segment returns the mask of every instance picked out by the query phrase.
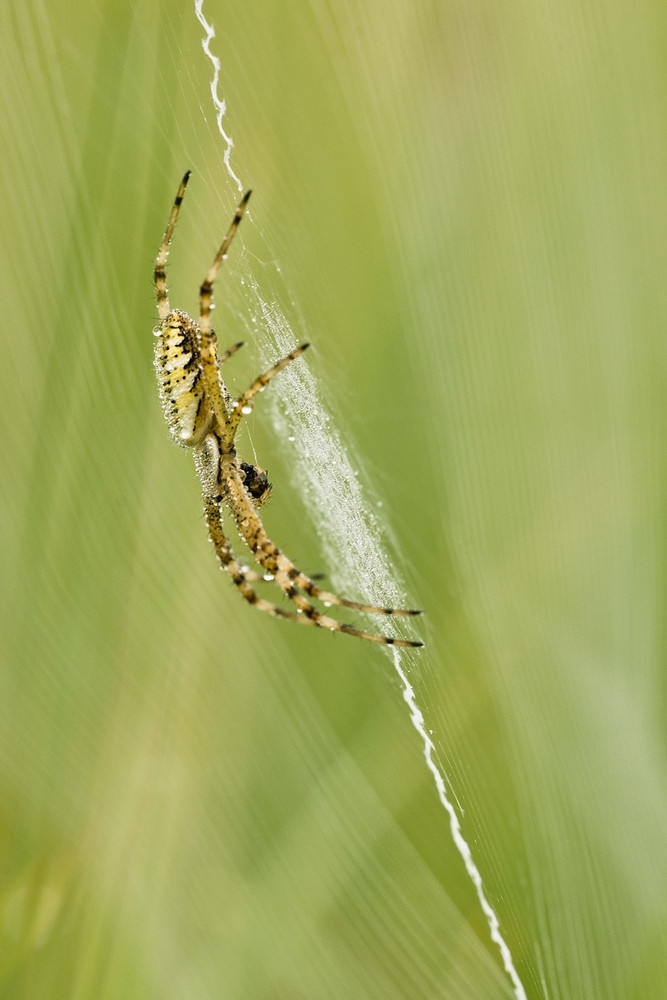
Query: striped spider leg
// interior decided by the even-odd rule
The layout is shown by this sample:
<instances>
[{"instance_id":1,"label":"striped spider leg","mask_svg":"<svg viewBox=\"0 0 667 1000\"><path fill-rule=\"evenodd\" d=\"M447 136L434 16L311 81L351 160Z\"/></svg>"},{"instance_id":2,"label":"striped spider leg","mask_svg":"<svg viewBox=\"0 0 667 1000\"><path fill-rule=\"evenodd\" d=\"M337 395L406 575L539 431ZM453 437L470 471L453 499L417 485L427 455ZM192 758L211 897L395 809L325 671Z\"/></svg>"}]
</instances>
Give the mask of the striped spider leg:
<instances>
[{"instance_id":1,"label":"striped spider leg","mask_svg":"<svg viewBox=\"0 0 667 1000\"><path fill-rule=\"evenodd\" d=\"M154 280L159 318L154 360L160 398L170 432L179 445L192 448L196 469L202 485L204 508L210 538L220 562L246 601L271 615L389 645L417 647L423 643L364 631L321 612L312 601L381 616L413 616L422 612L407 609L385 608L349 600L319 588L313 578L301 572L267 536L258 510L268 497L272 488L263 469L237 459L235 440L243 416L251 411L253 398L280 372L304 353L309 344L301 344L256 379L237 400L230 396L222 376L222 365L243 345L239 342L218 355L216 334L211 327L214 282L247 207L250 191L242 198L230 226L199 290L200 309L198 323L181 310L172 310L169 303L166 268L170 245L190 172L186 173L179 187L155 263ZM263 573L251 572L236 559L224 530L223 515L225 509L231 517L240 536ZM290 611L261 597L251 584L261 581L274 582L293 604Z\"/></svg>"}]
</instances>

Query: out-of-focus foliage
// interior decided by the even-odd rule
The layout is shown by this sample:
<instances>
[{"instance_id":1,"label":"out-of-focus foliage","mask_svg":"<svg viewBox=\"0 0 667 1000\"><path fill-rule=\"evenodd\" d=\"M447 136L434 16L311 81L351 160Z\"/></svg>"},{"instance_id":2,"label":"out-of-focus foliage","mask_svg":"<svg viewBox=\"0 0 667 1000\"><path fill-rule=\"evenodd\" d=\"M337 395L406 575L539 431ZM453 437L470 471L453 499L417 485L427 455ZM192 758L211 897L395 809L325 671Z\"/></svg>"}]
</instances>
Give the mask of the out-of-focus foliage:
<instances>
[{"instance_id":1,"label":"out-of-focus foliage","mask_svg":"<svg viewBox=\"0 0 667 1000\"><path fill-rule=\"evenodd\" d=\"M664 6L657 2L535 6L520 0L467 4L372 0L338 3L205 2L215 28L235 171L255 193L251 216L221 278L216 323L221 341L250 341L229 366L231 389L243 389L274 345L248 312L240 277L249 270L269 297L278 281L289 320L314 343L310 365L392 545L389 552L412 603L425 606L427 649L408 666L480 868L530 999L654 1000L667 978L665 718L663 641L667 67ZM198 286L238 195L223 165L200 26L187 2L8 2L0 10L3 225L0 243L3 304L0 652L0 994L14 1000L206 1000L494 998L512 995L435 795L388 659L372 646L261 616L245 605L216 565L206 539L192 462L169 441L153 385L151 265L176 185L186 166L195 172L170 262L172 302L193 312ZM305 569L330 572L285 444L274 432L261 398L244 443L277 483L265 518L272 535Z\"/></svg>"}]
</instances>

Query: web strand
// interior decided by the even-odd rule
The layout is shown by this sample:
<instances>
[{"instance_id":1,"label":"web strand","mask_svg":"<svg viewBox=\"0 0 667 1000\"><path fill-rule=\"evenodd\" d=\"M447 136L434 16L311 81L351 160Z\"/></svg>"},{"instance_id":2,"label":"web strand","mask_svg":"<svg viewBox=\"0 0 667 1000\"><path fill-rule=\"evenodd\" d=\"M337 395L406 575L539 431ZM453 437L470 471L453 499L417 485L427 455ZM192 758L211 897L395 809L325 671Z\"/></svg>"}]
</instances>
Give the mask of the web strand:
<instances>
[{"instance_id":1,"label":"web strand","mask_svg":"<svg viewBox=\"0 0 667 1000\"><path fill-rule=\"evenodd\" d=\"M216 111L216 119L218 130L225 144L225 150L223 156L223 162L231 179L232 179L240 193L243 189L240 179L231 167L231 156L234 145L233 139L226 133L223 123L227 109L225 100L220 97L219 86L221 67L220 61L211 48L211 43L215 36L215 29L207 21L203 12L203 0L195 0L195 13L206 35L202 40L202 47L213 68L213 74L210 86L211 98Z\"/></svg>"},{"instance_id":2,"label":"web strand","mask_svg":"<svg viewBox=\"0 0 667 1000\"><path fill-rule=\"evenodd\" d=\"M414 691L401 664L401 658L398 650L392 650L394 666L403 687L403 697L409 709L412 724L422 740L424 759L435 783L439 799L449 818L452 840L462 859L466 870L474 886L480 906L486 918L492 940L497 946L500 953L504 968L510 979L517 1000L527 1000L527 996L514 964L510 949L501 932L499 918L489 901L484 888L481 874L473 858L470 847L463 835L459 818L455 808L448 796L445 779L434 758L435 746L426 728L423 714L416 701Z\"/></svg>"}]
</instances>

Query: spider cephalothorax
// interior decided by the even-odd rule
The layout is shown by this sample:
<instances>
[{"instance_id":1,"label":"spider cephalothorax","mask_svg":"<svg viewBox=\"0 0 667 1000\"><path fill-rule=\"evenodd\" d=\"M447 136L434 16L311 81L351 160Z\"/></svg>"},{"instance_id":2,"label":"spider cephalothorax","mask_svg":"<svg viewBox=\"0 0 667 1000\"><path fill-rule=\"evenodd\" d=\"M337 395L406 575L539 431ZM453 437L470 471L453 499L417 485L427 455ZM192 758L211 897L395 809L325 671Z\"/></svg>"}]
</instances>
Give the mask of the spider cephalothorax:
<instances>
[{"instance_id":1,"label":"spider cephalothorax","mask_svg":"<svg viewBox=\"0 0 667 1000\"><path fill-rule=\"evenodd\" d=\"M156 340L154 360L160 398L171 434L179 445L193 448L196 469L200 479L209 534L220 561L247 602L269 614L390 645L416 647L422 642L370 633L321 613L309 598L326 605L340 606L361 612L389 616L409 616L421 613L414 610L385 608L345 599L319 588L313 578L301 572L269 538L257 511L272 490L264 469L236 459L235 440L242 416L251 411L250 401L280 372L308 349L303 343L258 377L238 399L232 399L223 381L221 365L243 345L238 342L218 356L216 336L210 325L214 281L246 209L250 191L241 200L230 227L200 288L200 311L198 323L182 311L170 309L166 279L166 266L170 243L189 177L188 171L181 182L155 263L154 279L160 324L155 331ZM231 517L242 539L263 572L250 572L236 560L224 530L222 517L225 509ZM250 584L259 580L276 583L295 608L290 611L260 597Z\"/></svg>"}]
</instances>

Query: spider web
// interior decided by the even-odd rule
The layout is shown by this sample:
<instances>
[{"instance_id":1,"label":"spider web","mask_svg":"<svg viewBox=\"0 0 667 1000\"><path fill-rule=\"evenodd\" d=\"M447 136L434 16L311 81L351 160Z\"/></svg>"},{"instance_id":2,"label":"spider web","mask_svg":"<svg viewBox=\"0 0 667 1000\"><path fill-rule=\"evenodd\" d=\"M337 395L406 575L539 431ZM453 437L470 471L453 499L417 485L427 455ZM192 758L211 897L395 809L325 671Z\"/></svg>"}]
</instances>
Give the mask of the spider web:
<instances>
[{"instance_id":1,"label":"spider web","mask_svg":"<svg viewBox=\"0 0 667 1000\"><path fill-rule=\"evenodd\" d=\"M367 503L357 474L344 447L339 433L321 397L316 379L307 363L295 363L282 373L284 393L274 393L267 402L274 425L280 436L292 449L290 460L325 553L327 566L336 567L334 585L351 588L374 604L402 606L405 602L404 589L398 585L383 543L380 525ZM251 275L247 280L263 326L270 334L271 351L263 359L266 366L278 355L286 355L297 343L290 323L278 301L264 298L257 281ZM383 625L398 635L397 620L388 619ZM289 408L283 406L282 399L289 399Z\"/></svg>"},{"instance_id":2,"label":"spider web","mask_svg":"<svg viewBox=\"0 0 667 1000\"><path fill-rule=\"evenodd\" d=\"M304 495L329 565L338 569L332 576L335 586L344 585L347 592L356 591L363 599L379 604L405 605L404 589L387 553L387 542L383 529L364 496L358 477L331 417L324 404L315 379L307 365L301 360L286 369L280 376L289 405L289 420L275 393L269 404L273 422L282 439L293 445L294 477ZM458 812L448 792L446 777L436 759L437 752L403 663L405 652L394 648L389 650L412 724L421 741L425 763L433 779L440 802L448 817L452 840L462 859L488 926L490 937L495 944L517 1000L527 1000L527 994L519 976L509 947L502 933L499 919L486 894L481 875L461 828ZM266 297L253 275L247 272L244 281L256 313L254 317L270 335L271 350L263 359L267 365L275 361L276 350L281 357L295 347L298 341L291 324L277 298ZM227 105L219 93L221 65L211 46L216 31L203 14L203 0L195 0L195 13L205 33L202 47L213 68L210 91L216 114L218 129L225 144L223 162L231 179L239 190L244 190L230 163L234 144L223 125ZM398 634L396 620L383 620L383 629Z\"/></svg>"}]
</instances>

